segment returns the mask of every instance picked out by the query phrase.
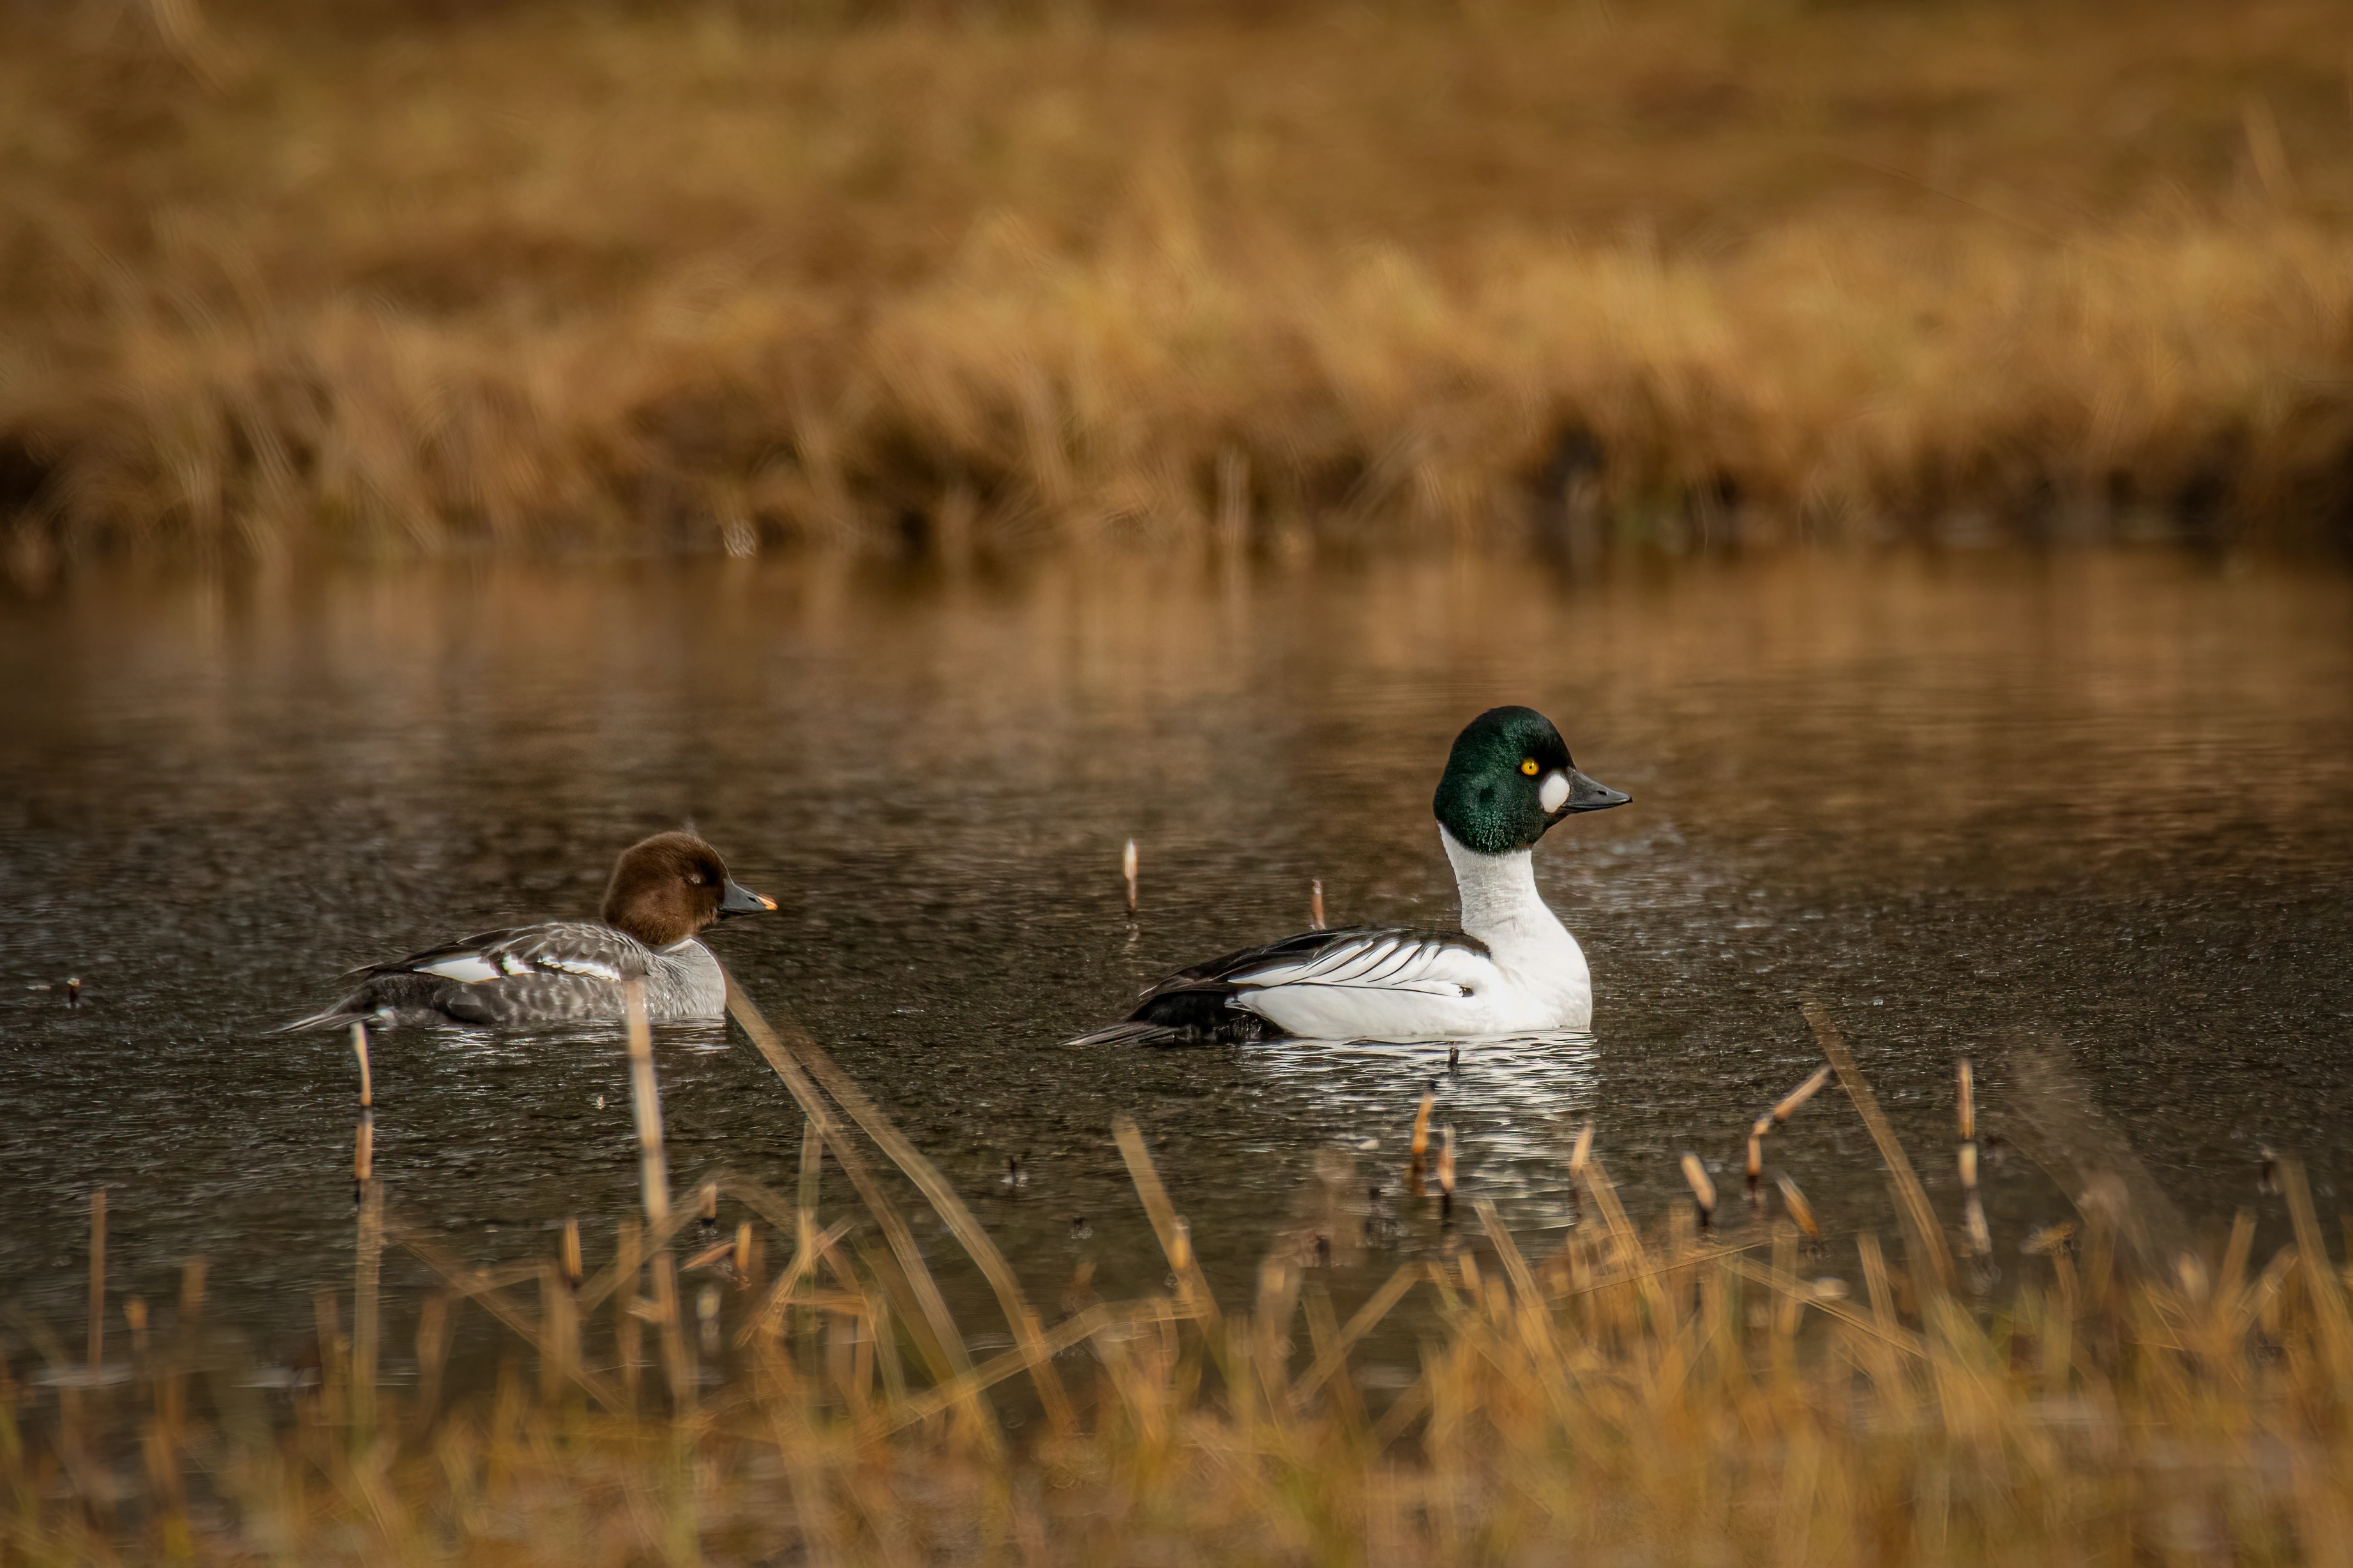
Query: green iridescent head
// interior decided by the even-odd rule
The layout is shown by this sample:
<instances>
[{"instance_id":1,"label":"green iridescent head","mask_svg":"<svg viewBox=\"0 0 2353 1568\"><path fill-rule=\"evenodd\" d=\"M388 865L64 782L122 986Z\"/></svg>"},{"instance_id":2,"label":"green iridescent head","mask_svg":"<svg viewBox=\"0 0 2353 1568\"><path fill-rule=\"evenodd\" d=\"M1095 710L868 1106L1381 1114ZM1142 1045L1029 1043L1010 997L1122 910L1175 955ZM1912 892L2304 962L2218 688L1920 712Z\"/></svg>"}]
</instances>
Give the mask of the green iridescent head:
<instances>
[{"instance_id":1,"label":"green iridescent head","mask_svg":"<svg viewBox=\"0 0 2353 1568\"><path fill-rule=\"evenodd\" d=\"M1463 847L1489 855L1530 848L1550 826L1574 813L1604 809L1629 803L1630 795L1605 787L1577 772L1558 730L1542 714L1525 707L1498 707L1478 716L1457 737L1433 800L1433 812L1440 825Z\"/></svg>"}]
</instances>

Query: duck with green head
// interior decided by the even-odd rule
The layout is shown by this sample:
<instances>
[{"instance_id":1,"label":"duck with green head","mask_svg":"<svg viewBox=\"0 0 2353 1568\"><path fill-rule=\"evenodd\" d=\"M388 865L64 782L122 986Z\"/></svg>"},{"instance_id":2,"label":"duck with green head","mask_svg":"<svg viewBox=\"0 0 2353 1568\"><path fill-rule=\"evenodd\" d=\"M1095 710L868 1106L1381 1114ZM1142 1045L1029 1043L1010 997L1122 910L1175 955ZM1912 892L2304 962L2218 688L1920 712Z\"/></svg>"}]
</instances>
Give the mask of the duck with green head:
<instances>
[{"instance_id":1,"label":"duck with green head","mask_svg":"<svg viewBox=\"0 0 2353 1568\"><path fill-rule=\"evenodd\" d=\"M1581 948L1536 892L1531 850L1547 830L1572 815L1625 805L1631 798L1580 773L1554 723L1531 708L1502 706L1481 714L1457 736L1432 802L1442 844L1455 872L1461 905L1460 930L1440 932L1371 927L1309 932L1187 968L1149 987L1126 1022L1082 1037L1082 1043L1170 1044L1282 1037L1414 1041L1588 1030L1593 1008L1589 973Z\"/></svg>"}]
</instances>

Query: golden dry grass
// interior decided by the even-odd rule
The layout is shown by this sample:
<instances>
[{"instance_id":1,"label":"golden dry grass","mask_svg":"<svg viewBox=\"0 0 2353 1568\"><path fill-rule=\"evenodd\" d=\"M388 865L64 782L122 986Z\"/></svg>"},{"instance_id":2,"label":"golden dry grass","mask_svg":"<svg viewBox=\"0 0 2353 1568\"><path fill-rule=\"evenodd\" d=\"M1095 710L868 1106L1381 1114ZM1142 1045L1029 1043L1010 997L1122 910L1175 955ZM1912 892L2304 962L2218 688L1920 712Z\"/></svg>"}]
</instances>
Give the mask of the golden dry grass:
<instances>
[{"instance_id":1,"label":"golden dry grass","mask_svg":"<svg viewBox=\"0 0 2353 1568\"><path fill-rule=\"evenodd\" d=\"M1071 1431L1004 1428L1018 1390L965 1417L940 1411L908 1342L876 1343L868 1329L906 1307L884 1276L852 1260L723 1369L680 1412L647 1368L642 1405L611 1410L512 1357L495 1385L423 1405L408 1391L354 1418L347 1343L331 1340L319 1384L289 1395L237 1386L246 1371L195 1334L185 1353L160 1329L136 1379L102 1391L11 1382L0 1417L0 1548L12 1563L1779 1563L1816 1564L2329 1562L2347 1517L2347 1331L2339 1280L2286 1253L2253 1270L2237 1246L2220 1277L2124 1280L2103 1250L2042 1269L1990 1313L1943 1297L1909 1306L1900 1268L1882 1301L1821 1299L1803 1276L1858 1272L1855 1258L1803 1258L1794 1242L1746 1257L1694 1246L1685 1226L1620 1247L1588 1235L1519 1271L1470 1250L1411 1268L1401 1316L1428 1336L1418 1375L1404 1390L1315 1374L1342 1325L1313 1274L1271 1266L1264 1289L1213 1323L1170 1297L1085 1311L1061 1369L1081 1413ZM590 1375L618 1385L602 1323L589 1326Z\"/></svg>"},{"instance_id":2,"label":"golden dry grass","mask_svg":"<svg viewBox=\"0 0 2353 1568\"><path fill-rule=\"evenodd\" d=\"M1757 1243L1726 1246L1696 1230L1689 1209L1638 1228L1606 1175L1607 1133L1567 1151L1585 1215L1553 1249L1532 1254L1474 1197L1435 1256L1411 1259L1344 1319L1304 1232L1279 1237L1247 1302L1210 1294L1133 1123L1114 1130L1169 1266L1169 1289L1124 1304L1096 1300L1083 1271L1016 1349L959 1367L969 1329L936 1319L922 1255L843 1240L859 1217L893 1232L895 1210L865 1184L847 1115L921 1185L929 1167L804 1036L783 1047L746 1006L737 1015L811 1115L797 1198L723 1177L704 1190L747 1215L732 1242L691 1202L623 1222L614 1256L471 1269L385 1212L380 1188L361 1205L353 1294L321 1297L315 1379L256 1381L206 1324L197 1270L171 1317L123 1301L82 1355L18 1317L0 1363L0 1560L12 1563L2031 1563L2335 1561L2352 1500L2353 1317L2299 1170L2276 1169L2295 1240L2258 1267L2250 1215L2208 1249L2167 1250L2162 1202L2128 1152L2081 1129L2082 1235L2015 1253L2000 1303L1944 1285L1946 1216L1926 1215L1898 1262L1870 1237L1831 1254L1783 1218ZM376 1257L389 1236L434 1267L441 1288L413 1312L413 1378L384 1385ZM447 1388L453 1311L494 1318L506 1348L493 1387ZM1419 1333L1420 1361L1403 1382L1374 1376L1368 1335ZM827 1220L816 1149L858 1185L864 1211ZM1855 1107L1881 1125L1846 1046L1817 1022ZM991 1245L950 1202L942 1222L976 1258ZM2045 1109L2067 1089L2043 1070L2020 1087ZM1977 1290L1992 1253L1955 1239Z\"/></svg>"},{"instance_id":3,"label":"golden dry grass","mask_svg":"<svg viewBox=\"0 0 2353 1568\"><path fill-rule=\"evenodd\" d=\"M1185 6L829 19L780 6L640 13L528 7L332 28L303 8L148 5L0 27L0 490L21 560L135 542L216 555L571 547L749 549L788 539L963 556L1050 541L1214 542L1257 548L1543 537L1577 552L1628 539L2216 533L2344 538L2353 504L2352 67L2337 8L2318 2L1831 6L1696 0L1652 5L1300 5L1251 22Z\"/></svg>"}]
</instances>

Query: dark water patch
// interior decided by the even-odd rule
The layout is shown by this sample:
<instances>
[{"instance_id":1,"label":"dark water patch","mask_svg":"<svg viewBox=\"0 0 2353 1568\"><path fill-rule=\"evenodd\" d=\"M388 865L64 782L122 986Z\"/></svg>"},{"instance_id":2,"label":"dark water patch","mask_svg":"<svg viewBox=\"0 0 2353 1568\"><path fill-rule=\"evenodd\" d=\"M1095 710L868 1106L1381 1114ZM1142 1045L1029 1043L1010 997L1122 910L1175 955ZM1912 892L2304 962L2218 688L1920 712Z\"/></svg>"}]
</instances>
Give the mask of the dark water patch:
<instances>
[{"instance_id":1,"label":"dark water patch","mask_svg":"<svg viewBox=\"0 0 2353 1568\"><path fill-rule=\"evenodd\" d=\"M1987 1124L2011 1127L2006 1052L2047 1046L2197 1224L2252 1203L2261 1145L2305 1154L2327 1209L2353 1173L2337 1108L2353 1087L2353 582L2313 570L2094 554L1775 561L1579 583L1496 563L1234 579L1129 564L958 584L787 563L410 573L237 587L83 580L0 625L0 1276L39 1314L76 1314L88 1189L109 1184L118 1282L164 1299L181 1257L204 1252L227 1309L301 1331L312 1289L348 1280L353 1073L339 1038L267 1032L329 997L340 969L472 929L591 910L618 847L690 817L783 912L713 939L763 1004L799 1017L949 1176L1048 1304L1082 1262L1108 1296L1155 1286L1163 1271L1108 1131L1134 1114L1216 1279L1240 1290L1269 1244L1337 1226L1335 1265L1370 1277L1443 1238L1435 1209L1398 1191L1416 1100L1433 1082L1472 1191L1533 1232L1569 1223L1563 1156L1584 1118L1638 1213L1681 1201L1680 1154L1697 1151L1735 1190L1745 1124L1818 1060L1794 1003L1816 995L1838 1016L1946 1208L1954 1057L1978 1057ZM1594 963L1598 1037L1472 1052L1451 1072L1441 1048L1082 1051L1061 1045L1167 968L1300 927L1316 878L1335 921L1444 922L1453 911L1428 800L1448 739L1471 712L1510 700L1557 718L1581 765L1636 802L1546 839L1537 876ZM596 1254L635 1189L624 1063L609 1035L406 1032L378 1042L378 1167L401 1208L471 1261L546 1251L565 1214L583 1215ZM679 1183L721 1168L790 1187L801 1121L749 1048L717 1028L666 1032L659 1054ZM1876 1157L1852 1110L1828 1093L1772 1149L1836 1229L1889 1223ZM2031 1163L2008 1152L1987 1171L2000 1246L2064 1207ZM926 1214L916 1227L976 1322L989 1300ZM1117 873L1125 839L1142 846L1142 909L1131 922Z\"/></svg>"}]
</instances>

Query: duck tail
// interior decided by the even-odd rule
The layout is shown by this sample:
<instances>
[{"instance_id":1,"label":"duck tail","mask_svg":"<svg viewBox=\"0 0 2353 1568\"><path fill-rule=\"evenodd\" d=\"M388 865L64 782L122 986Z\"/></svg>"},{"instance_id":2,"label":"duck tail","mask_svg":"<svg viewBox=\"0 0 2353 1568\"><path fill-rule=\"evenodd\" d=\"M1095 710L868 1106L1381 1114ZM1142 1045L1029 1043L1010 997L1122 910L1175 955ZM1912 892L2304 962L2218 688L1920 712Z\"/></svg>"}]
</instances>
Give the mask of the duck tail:
<instances>
[{"instance_id":1,"label":"duck tail","mask_svg":"<svg viewBox=\"0 0 2353 1568\"><path fill-rule=\"evenodd\" d=\"M352 1019L364 1016L363 1010L353 1005L355 997L347 997L328 1008L277 1026L268 1032L281 1034L335 1026Z\"/></svg>"},{"instance_id":2,"label":"duck tail","mask_svg":"<svg viewBox=\"0 0 2353 1568\"><path fill-rule=\"evenodd\" d=\"M1127 1046L1168 1047L1201 1043L1191 1032L1147 1021L1131 1019L1070 1038L1062 1044L1071 1047Z\"/></svg>"},{"instance_id":3,"label":"duck tail","mask_svg":"<svg viewBox=\"0 0 2353 1568\"><path fill-rule=\"evenodd\" d=\"M1137 1009L1121 1022L1066 1041L1071 1046L1129 1046L1164 1047L1247 1043L1280 1037L1280 1030L1262 1016L1233 1004L1238 988L1221 982L1178 984L1187 977L1180 974L1146 994Z\"/></svg>"}]
</instances>

